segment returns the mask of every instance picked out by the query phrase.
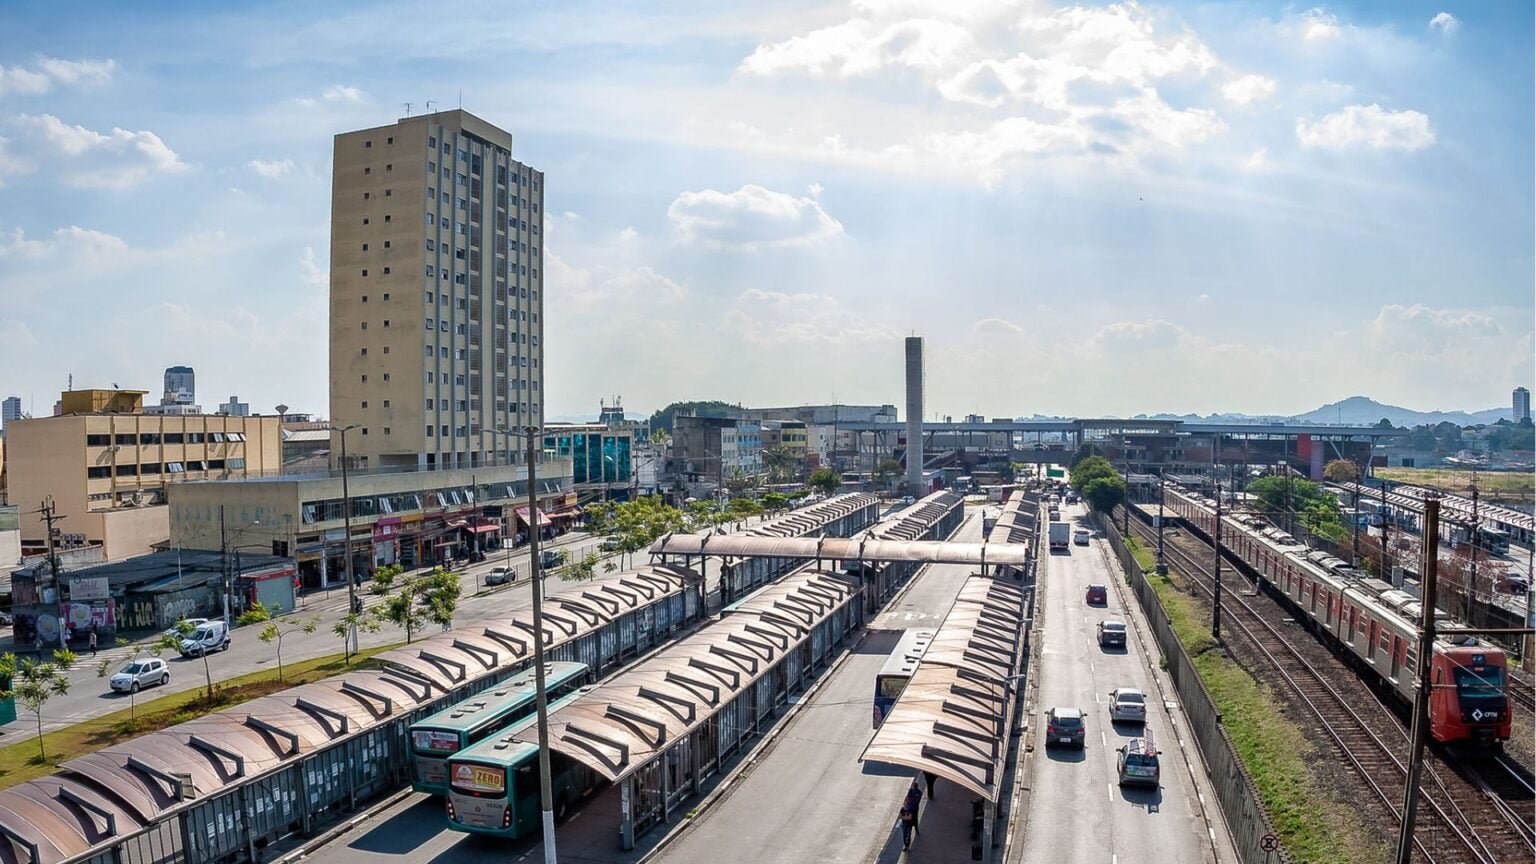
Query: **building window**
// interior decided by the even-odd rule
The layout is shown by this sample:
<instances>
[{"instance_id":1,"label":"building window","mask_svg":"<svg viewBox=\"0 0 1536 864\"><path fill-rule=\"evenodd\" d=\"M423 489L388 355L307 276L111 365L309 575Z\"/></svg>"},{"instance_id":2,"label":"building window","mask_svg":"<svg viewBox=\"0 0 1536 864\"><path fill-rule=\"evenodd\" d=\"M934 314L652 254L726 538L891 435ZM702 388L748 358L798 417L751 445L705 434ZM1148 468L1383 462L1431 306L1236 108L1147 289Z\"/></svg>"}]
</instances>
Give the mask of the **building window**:
<instances>
[{"instance_id":1,"label":"building window","mask_svg":"<svg viewBox=\"0 0 1536 864\"><path fill-rule=\"evenodd\" d=\"M426 433L426 437L434 437L435 427L431 425L427 425L425 428Z\"/></svg>"},{"instance_id":2,"label":"building window","mask_svg":"<svg viewBox=\"0 0 1536 864\"><path fill-rule=\"evenodd\" d=\"M387 163L385 167L386 172L387 171L391 171L392 173L392 163Z\"/></svg>"},{"instance_id":3,"label":"building window","mask_svg":"<svg viewBox=\"0 0 1536 864\"><path fill-rule=\"evenodd\" d=\"M425 410L433 410L434 404L434 400L429 398L425 400Z\"/></svg>"},{"instance_id":4,"label":"building window","mask_svg":"<svg viewBox=\"0 0 1536 864\"><path fill-rule=\"evenodd\" d=\"M383 294L383 301L387 302L391 299L391 295L388 291ZM386 326L388 326L387 323L386 321Z\"/></svg>"},{"instance_id":5,"label":"building window","mask_svg":"<svg viewBox=\"0 0 1536 864\"><path fill-rule=\"evenodd\" d=\"M391 267L386 265L383 269L384 275L389 275L391 272ZM535 270L533 275L537 276L537 271Z\"/></svg>"},{"instance_id":6,"label":"building window","mask_svg":"<svg viewBox=\"0 0 1536 864\"><path fill-rule=\"evenodd\" d=\"M368 276L368 270L366 269L362 269L361 272L361 276L366 277Z\"/></svg>"},{"instance_id":7,"label":"building window","mask_svg":"<svg viewBox=\"0 0 1536 864\"><path fill-rule=\"evenodd\" d=\"M388 409L391 405L391 401L387 399L383 401L383 407Z\"/></svg>"},{"instance_id":8,"label":"building window","mask_svg":"<svg viewBox=\"0 0 1536 864\"><path fill-rule=\"evenodd\" d=\"M244 469L246 463L244 458L234 458L227 460L226 467L230 469Z\"/></svg>"},{"instance_id":9,"label":"building window","mask_svg":"<svg viewBox=\"0 0 1536 864\"><path fill-rule=\"evenodd\" d=\"M391 435L391 427L383 427L383 434L387 435Z\"/></svg>"},{"instance_id":10,"label":"building window","mask_svg":"<svg viewBox=\"0 0 1536 864\"><path fill-rule=\"evenodd\" d=\"M425 246L427 252L435 251L435 244L433 240L429 239L425 241Z\"/></svg>"},{"instance_id":11,"label":"building window","mask_svg":"<svg viewBox=\"0 0 1536 864\"><path fill-rule=\"evenodd\" d=\"M429 149L435 149L437 144L435 136L429 136L428 141L428 145Z\"/></svg>"},{"instance_id":12,"label":"building window","mask_svg":"<svg viewBox=\"0 0 1536 864\"><path fill-rule=\"evenodd\" d=\"M360 376L361 383L367 383L368 379L367 373Z\"/></svg>"},{"instance_id":13,"label":"building window","mask_svg":"<svg viewBox=\"0 0 1536 864\"><path fill-rule=\"evenodd\" d=\"M361 321L361 329L363 330L367 330L368 328L368 323L367 321L363 321L362 323Z\"/></svg>"},{"instance_id":14,"label":"building window","mask_svg":"<svg viewBox=\"0 0 1536 864\"><path fill-rule=\"evenodd\" d=\"M383 348L383 353L387 355L391 352L390 346L385 345Z\"/></svg>"},{"instance_id":15,"label":"building window","mask_svg":"<svg viewBox=\"0 0 1536 864\"><path fill-rule=\"evenodd\" d=\"M434 296L433 292L429 291L425 293L425 302L429 305L434 304Z\"/></svg>"},{"instance_id":16,"label":"building window","mask_svg":"<svg viewBox=\"0 0 1536 864\"><path fill-rule=\"evenodd\" d=\"M392 197L392 190L387 187L384 191L384 197Z\"/></svg>"},{"instance_id":17,"label":"building window","mask_svg":"<svg viewBox=\"0 0 1536 864\"><path fill-rule=\"evenodd\" d=\"M361 298L361 302L363 303L367 303L368 301L368 295L362 295Z\"/></svg>"},{"instance_id":18,"label":"building window","mask_svg":"<svg viewBox=\"0 0 1536 864\"><path fill-rule=\"evenodd\" d=\"M367 192L364 192L363 195L364 200L369 200L371 197L371 193Z\"/></svg>"},{"instance_id":19,"label":"building window","mask_svg":"<svg viewBox=\"0 0 1536 864\"><path fill-rule=\"evenodd\" d=\"M87 469L88 478L97 479L106 478L110 478L110 466L92 466Z\"/></svg>"},{"instance_id":20,"label":"building window","mask_svg":"<svg viewBox=\"0 0 1536 864\"><path fill-rule=\"evenodd\" d=\"M437 166L435 162L429 160L427 163L427 172L429 176L435 176L437 170Z\"/></svg>"},{"instance_id":21,"label":"building window","mask_svg":"<svg viewBox=\"0 0 1536 864\"><path fill-rule=\"evenodd\" d=\"M361 356L367 356L369 350L365 347L361 349Z\"/></svg>"},{"instance_id":22,"label":"building window","mask_svg":"<svg viewBox=\"0 0 1536 864\"><path fill-rule=\"evenodd\" d=\"M365 140L365 149L371 149L373 141L369 140Z\"/></svg>"},{"instance_id":23,"label":"building window","mask_svg":"<svg viewBox=\"0 0 1536 864\"><path fill-rule=\"evenodd\" d=\"M426 265L425 270L425 274L427 277L431 277L435 275L435 269L433 265ZM430 303L431 293L432 292L428 292L427 295Z\"/></svg>"},{"instance_id":24,"label":"building window","mask_svg":"<svg viewBox=\"0 0 1536 864\"><path fill-rule=\"evenodd\" d=\"M392 220L391 214L386 214L384 217L384 222L389 224Z\"/></svg>"},{"instance_id":25,"label":"building window","mask_svg":"<svg viewBox=\"0 0 1536 864\"><path fill-rule=\"evenodd\" d=\"M368 435L368 427L362 427L360 431L361 431L361 434L365 436Z\"/></svg>"},{"instance_id":26,"label":"building window","mask_svg":"<svg viewBox=\"0 0 1536 864\"><path fill-rule=\"evenodd\" d=\"M446 425L440 425L440 432L442 437L449 437L449 427Z\"/></svg>"},{"instance_id":27,"label":"building window","mask_svg":"<svg viewBox=\"0 0 1536 864\"><path fill-rule=\"evenodd\" d=\"M388 383L391 379L391 373L383 373L383 380Z\"/></svg>"},{"instance_id":28,"label":"building window","mask_svg":"<svg viewBox=\"0 0 1536 864\"><path fill-rule=\"evenodd\" d=\"M362 224L365 225L369 225L370 221L368 217L364 217L362 220Z\"/></svg>"},{"instance_id":29,"label":"building window","mask_svg":"<svg viewBox=\"0 0 1536 864\"><path fill-rule=\"evenodd\" d=\"M109 446L111 442L111 436L106 434L89 434L87 437L87 446Z\"/></svg>"},{"instance_id":30,"label":"building window","mask_svg":"<svg viewBox=\"0 0 1536 864\"><path fill-rule=\"evenodd\" d=\"M371 167L365 167L364 172L365 175L370 175L371 173Z\"/></svg>"}]
</instances>

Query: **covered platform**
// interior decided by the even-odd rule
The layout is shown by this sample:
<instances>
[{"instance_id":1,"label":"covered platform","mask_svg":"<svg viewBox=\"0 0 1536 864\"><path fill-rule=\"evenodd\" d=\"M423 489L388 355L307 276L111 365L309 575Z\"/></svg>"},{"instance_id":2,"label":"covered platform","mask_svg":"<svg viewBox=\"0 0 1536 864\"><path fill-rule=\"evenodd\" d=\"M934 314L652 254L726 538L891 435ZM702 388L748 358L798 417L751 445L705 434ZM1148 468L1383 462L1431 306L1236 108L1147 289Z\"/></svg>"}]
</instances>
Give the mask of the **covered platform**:
<instances>
[{"instance_id":1,"label":"covered platform","mask_svg":"<svg viewBox=\"0 0 1536 864\"><path fill-rule=\"evenodd\" d=\"M689 557L726 556L734 557L763 556L826 561L875 562L908 561L926 563L967 564L983 567L991 565L1023 565L1027 557L1024 549L1010 543L959 543L936 540L918 541L859 538L778 538L725 535L673 534L659 540L648 550L652 555Z\"/></svg>"}]
</instances>

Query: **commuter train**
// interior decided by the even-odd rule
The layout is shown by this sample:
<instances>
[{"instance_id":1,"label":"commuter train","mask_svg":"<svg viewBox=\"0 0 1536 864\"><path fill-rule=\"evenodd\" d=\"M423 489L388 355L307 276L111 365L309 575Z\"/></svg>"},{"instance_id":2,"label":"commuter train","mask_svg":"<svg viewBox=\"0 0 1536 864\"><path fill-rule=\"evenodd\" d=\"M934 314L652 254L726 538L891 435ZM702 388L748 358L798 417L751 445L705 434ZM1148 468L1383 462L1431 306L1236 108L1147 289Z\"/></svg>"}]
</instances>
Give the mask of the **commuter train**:
<instances>
[{"instance_id":1,"label":"commuter train","mask_svg":"<svg viewBox=\"0 0 1536 864\"><path fill-rule=\"evenodd\" d=\"M1222 546L1243 560L1308 618L1314 630L1355 657L1364 673L1384 684L1409 706L1415 698L1420 604L1414 596L1348 567L1347 562L1320 550L1312 550L1287 533L1271 526L1263 517L1240 510L1223 516ZM1504 650L1469 636L1441 636L1436 639L1431 665L1430 732L1436 741L1502 742L1511 736L1511 714L1505 690L1508 679ZM1215 502L1169 486L1166 496L1167 506L1210 540L1213 534ZM1445 612L1436 609L1437 628L1458 626Z\"/></svg>"}]
</instances>

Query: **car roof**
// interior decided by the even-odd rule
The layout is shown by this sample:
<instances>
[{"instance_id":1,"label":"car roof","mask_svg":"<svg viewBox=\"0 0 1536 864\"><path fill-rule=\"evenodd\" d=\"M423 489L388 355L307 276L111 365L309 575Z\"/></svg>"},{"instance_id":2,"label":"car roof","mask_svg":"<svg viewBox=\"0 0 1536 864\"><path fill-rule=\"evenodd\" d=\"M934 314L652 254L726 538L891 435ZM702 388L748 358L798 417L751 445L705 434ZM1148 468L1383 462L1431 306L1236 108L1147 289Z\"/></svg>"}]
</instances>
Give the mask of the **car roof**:
<instances>
[{"instance_id":1,"label":"car roof","mask_svg":"<svg viewBox=\"0 0 1536 864\"><path fill-rule=\"evenodd\" d=\"M1105 585L1098 583L1090 583L1088 586L1089 590L1105 590Z\"/></svg>"},{"instance_id":2,"label":"car roof","mask_svg":"<svg viewBox=\"0 0 1536 864\"><path fill-rule=\"evenodd\" d=\"M1118 619L1105 619L1100 621L1100 626L1109 627L1118 627L1124 629L1126 625L1124 622Z\"/></svg>"},{"instance_id":3,"label":"car roof","mask_svg":"<svg viewBox=\"0 0 1536 864\"><path fill-rule=\"evenodd\" d=\"M1129 694L1133 693L1144 697L1144 692L1135 687L1118 687L1113 692L1117 694Z\"/></svg>"},{"instance_id":4,"label":"car roof","mask_svg":"<svg viewBox=\"0 0 1536 864\"><path fill-rule=\"evenodd\" d=\"M1127 755L1139 755L1153 757L1157 756L1158 752L1152 742L1148 739L1139 737L1129 740L1125 746L1125 751Z\"/></svg>"},{"instance_id":5,"label":"car roof","mask_svg":"<svg viewBox=\"0 0 1536 864\"><path fill-rule=\"evenodd\" d=\"M1058 718L1066 719L1071 718L1082 718L1082 713L1079 709L1071 707L1055 707L1051 709L1052 715Z\"/></svg>"}]
</instances>

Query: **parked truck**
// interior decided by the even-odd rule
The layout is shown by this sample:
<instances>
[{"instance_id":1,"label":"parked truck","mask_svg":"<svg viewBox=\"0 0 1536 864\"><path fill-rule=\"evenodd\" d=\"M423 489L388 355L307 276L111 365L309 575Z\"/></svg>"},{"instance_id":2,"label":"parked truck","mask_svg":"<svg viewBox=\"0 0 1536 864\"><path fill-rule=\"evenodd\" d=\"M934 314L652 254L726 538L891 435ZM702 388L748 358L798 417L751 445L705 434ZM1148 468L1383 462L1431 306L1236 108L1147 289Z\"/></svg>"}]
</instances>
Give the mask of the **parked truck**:
<instances>
[{"instance_id":1,"label":"parked truck","mask_svg":"<svg viewBox=\"0 0 1536 864\"><path fill-rule=\"evenodd\" d=\"M1070 552L1070 541L1071 525L1066 522L1057 521L1049 523L1049 547L1053 552L1058 549Z\"/></svg>"}]
</instances>

